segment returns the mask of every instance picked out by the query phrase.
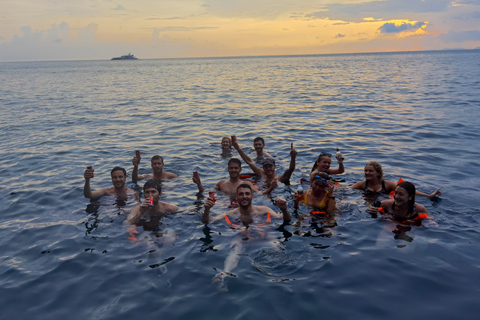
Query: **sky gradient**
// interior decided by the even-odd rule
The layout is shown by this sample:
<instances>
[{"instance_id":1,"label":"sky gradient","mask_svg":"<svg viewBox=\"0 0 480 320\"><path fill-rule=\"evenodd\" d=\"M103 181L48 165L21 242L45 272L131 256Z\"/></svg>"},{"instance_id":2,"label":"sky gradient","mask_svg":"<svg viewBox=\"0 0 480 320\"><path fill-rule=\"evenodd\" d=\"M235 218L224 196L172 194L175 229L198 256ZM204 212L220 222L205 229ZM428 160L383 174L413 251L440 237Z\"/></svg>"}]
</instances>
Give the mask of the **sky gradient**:
<instances>
[{"instance_id":1,"label":"sky gradient","mask_svg":"<svg viewBox=\"0 0 480 320\"><path fill-rule=\"evenodd\" d=\"M141 59L158 58L279 55L348 53L457 49L469 49L480 48L480 0L387 0L383 1L333 0L154 0L1 0L0 23L0 62L18 61L72 60L108 59L131 52Z\"/></svg>"}]
</instances>

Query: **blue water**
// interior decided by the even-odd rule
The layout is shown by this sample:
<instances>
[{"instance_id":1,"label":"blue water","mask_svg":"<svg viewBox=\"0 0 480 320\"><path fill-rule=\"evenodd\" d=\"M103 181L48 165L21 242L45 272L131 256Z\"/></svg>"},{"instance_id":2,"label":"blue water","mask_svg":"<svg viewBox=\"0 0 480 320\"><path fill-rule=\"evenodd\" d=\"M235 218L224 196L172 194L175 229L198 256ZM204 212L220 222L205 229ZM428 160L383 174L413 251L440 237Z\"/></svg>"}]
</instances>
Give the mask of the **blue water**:
<instances>
[{"instance_id":1,"label":"blue water","mask_svg":"<svg viewBox=\"0 0 480 320\"><path fill-rule=\"evenodd\" d=\"M16 319L250 319L409 319L477 319L480 311L479 199L480 147L480 51L462 51L312 56L113 61L29 62L0 64L0 179L0 317ZM222 221L205 227L200 221L202 203L191 180L192 171L198 171L207 189L228 176L220 148L221 137L236 134L242 147L251 151L254 136L265 137L266 151L276 156L280 173L288 166L290 142L298 149L297 165L292 177L292 191L308 173L319 151L334 152L338 145L345 157L346 172L337 192L337 226L326 232L290 225L279 231L280 221L269 230L283 250L274 252L269 242L247 246L232 277L227 278L229 292L220 292L210 283L214 275L221 270L234 234ZM165 218L160 228L176 231L175 245L158 261L149 253L152 243L132 244L122 223L135 202L119 206L108 196L95 205L83 197L83 171L88 164L95 167L94 189L111 186L109 171L118 164L132 171L131 160L137 148L143 153L140 173L150 173L148 158L157 153L165 157L165 169L181 176L164 184L163 201L177 204L180 211ZM395 239L388 221L371 218L361 195L347 187L363 178L363 166L372 159L381 163L388 180L410 180L424 193L442 187L441 199L417 198L426 207L436 222L407 232L413 241ZM161 276L148 265L168 260L168 272ZM227 209L226 197L216 194L220 198L212 212L217 215ZM292 210L290 188L281 188L276 194L286 197ZM275 207L267 197L256 196L254 203Z\"/></svg>"}]
</instances>

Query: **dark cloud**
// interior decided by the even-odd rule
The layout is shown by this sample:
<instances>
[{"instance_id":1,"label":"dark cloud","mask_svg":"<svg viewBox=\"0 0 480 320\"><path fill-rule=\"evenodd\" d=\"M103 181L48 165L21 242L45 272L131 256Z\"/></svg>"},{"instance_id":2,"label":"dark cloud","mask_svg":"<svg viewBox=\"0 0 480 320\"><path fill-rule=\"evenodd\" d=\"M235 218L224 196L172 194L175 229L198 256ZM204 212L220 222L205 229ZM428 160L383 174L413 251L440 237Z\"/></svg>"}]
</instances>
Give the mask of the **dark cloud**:
<instances>
[{"instance_id":1,"label":"dark cloud","mask_svg":"<svg viewBox=\"0 0 480 320\"><path fill-rule=\"evenodd\" d=\"M386 33L399 33L405 31L412 30L416 30L426 25L426 23L422 22L418 22L413 24L407 23L403 23L399 25L397 25L394 23L386 23L379 28L380 32L385 34Z\"/></svg>"},{"instance_id":2,"label":"dark cloud","mask_svg":"<svg viewBox=\"0 0 480 320\"><path fill-rule=\"evenodd\" d=\"M459 31L461 32L450 31L446 33L439 35L439 39L440 39L445 42L449 43L454 42L459 43L469 41L480 41L480 31L475 30L472 30L468 31Z\"/></svg>"},{"instance_id":3,"label":"dark cloud","mask_svg":"<svg viewBox=\"0 0 480 320\"><path fill-rule=\"evenodd\" d=\"M340 33L333 38L343 38L347 35L343 34L340 34Z\"/></svg>"}]
</instances>

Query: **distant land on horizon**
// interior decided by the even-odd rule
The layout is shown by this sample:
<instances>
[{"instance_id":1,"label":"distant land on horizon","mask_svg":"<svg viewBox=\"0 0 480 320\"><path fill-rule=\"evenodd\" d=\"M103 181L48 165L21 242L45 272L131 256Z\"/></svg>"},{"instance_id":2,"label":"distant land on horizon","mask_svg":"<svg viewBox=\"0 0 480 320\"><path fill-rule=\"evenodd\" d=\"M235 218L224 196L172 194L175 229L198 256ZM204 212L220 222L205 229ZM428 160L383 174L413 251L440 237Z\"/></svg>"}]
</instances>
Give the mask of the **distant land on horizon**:
<instances>
[{"instance_id":1,"label":"distant land on horizon","mask_svg":"<svg viewBox=\"0 0 480 320\"><path fill-rule=\"evenodd\" d=\"M358 55L381 54L410 53L440 52L447 51L469 51L480 50L480 46L472 49L459 48L455 48L432 50L416 50L396 51L374 52L341 53L330 53L306 54L284 55L262 55L240 56L216 56L194 57L185 57L153 58L138 58L138 56L136 60L131 59L119 60L112 60L115 61L127 61L150 60L158 60L181 59L204 59L227 58L250 58L273 57L279 57L314 56L324 56L347 55ZM30 62L57 62L80 61L108 61L113 59L107 58L105 59L94 59L80 60L76 59L70 60L35 60L13 61L0 61L0 63L7 63Z\"/></svg>"}]
</instances>

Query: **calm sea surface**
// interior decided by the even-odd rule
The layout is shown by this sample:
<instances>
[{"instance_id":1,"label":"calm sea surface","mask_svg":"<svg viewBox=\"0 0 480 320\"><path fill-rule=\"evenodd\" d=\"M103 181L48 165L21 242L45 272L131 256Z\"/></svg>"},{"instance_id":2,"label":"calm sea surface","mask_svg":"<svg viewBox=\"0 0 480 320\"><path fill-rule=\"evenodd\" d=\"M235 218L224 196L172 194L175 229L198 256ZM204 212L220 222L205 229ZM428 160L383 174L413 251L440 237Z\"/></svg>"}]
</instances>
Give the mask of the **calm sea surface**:
<instances>
[{"instance_id":1,"label":"calm sea surface","mask_svg":"<svg viewBox=\"0 0 480 320\"><path fill-rule=\"evenodd\" d=\"M0 206L0 319L350 319L477 319L480 312L480 116L480 50L468 51L311 56L110 61L0 63ZM291 186L278 189L274 195L286 197L292 210L291 193L307 174L320 151L334 153L337 146L345 156L346 172L337 192L338 225L325 232L306 226L289 225L279 230L279 220L269 229L277 243L246 244L238 266L227 280L229 292L220 292L210 283L214 275L222 269L235 233L222 222L205 225L201 223L202 202L191 179L193 171L198 171L207 189L228 176L225 158L221 158L220 139L236 134L242 147L250 152L256 135L266 138L266 150L277 158L279 173L287 168L291 142L299 153ZM118 165L132 171L131 161L137 148L143 153L139 173L150 173L149 158L157 153L165 157L165 169L181 176L164 184L163 200L177 204L180 211L165 218L159 230L172 229L176 234L176 242L160 259L150 252L156 243L148 240L132 245L122 224L135 201L122 206L108 196L93 204L83 197L83 169L94 165L93 189L111 186L110 169ZM411 180L419 190L430 193L440 186L444 194L438 199L418 198L435 221L407 232L408 237L395 238L389 221L371 218L361 195L347 187L363 178L363 166L373 159L382 164L387 180ZM218 192L213 214L223 213L228 206L227 198ZM254 204L268 205L279 212L268 197L256 196ZM149 265L164 262L168 272L163 275ZM129 176L127 186L137 188L143 186L143 180L135 187Z\"/></svg>"}]
</instances>

